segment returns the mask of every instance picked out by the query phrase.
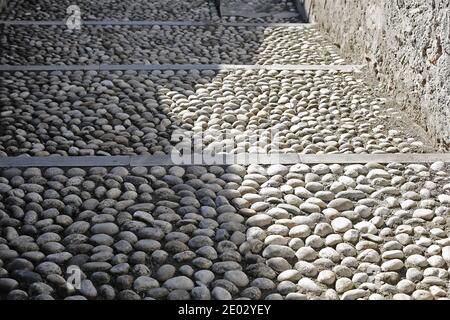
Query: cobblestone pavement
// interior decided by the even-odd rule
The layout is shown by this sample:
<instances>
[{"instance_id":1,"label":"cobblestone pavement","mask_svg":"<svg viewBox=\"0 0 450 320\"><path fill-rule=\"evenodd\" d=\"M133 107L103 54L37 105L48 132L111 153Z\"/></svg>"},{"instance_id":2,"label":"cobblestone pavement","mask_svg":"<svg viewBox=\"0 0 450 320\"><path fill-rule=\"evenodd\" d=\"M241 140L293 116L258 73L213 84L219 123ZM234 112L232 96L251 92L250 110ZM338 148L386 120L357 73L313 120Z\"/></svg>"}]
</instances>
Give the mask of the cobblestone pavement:
<instances>
[{"instance_id":1,"label":"cobblestone pavement","mask_svg":"<svg viewBox=\"0 0 450 320\"><path fill-rule=\"evenodd\" d=\"M0 180L0 222L2 229L0 248L0 292L8 299L47 299L54 298L87 299L142 299L227 299L236 298L259 299L356 299L361 298L428 299L448 297L449 230L450 178L447 166L443 163L428 165L391 163L387 165L371 163L363 165L297 165L202 167L71 168L67 170L56 168L41 169L35 168L2 170ZM76 290L64 283L68 266L80 266L83 275L80 289Z\"/></svg>"},{"instance_id":2,"label":"cobblestone pavement","mask_svg":"<svg viewBox=\"0 0 450 320\"><path fill-rule=\"evenodd\" d=\"M191 63L208 64L261 64L265 65L276 64L306 64L319 65L344 64L345 60L340 57L335 47L329 44L316 29L308 27L240 27L224 26L154 26L150 27L126 26L85 26L79 31L69 32L65 27L57 26L4 26L1 44L4 48L0 56L0 63L9 65L70 64L183 64Z\"/></svg>"},{"instance_id":3,"label":"cobblestone pavement","mask_svg":"<svg viewBox=\"0 0 450 320\"><path fill-rule=\"evenodd\" d=\"M348 63L314 26L225 26L222 22L299 22L298 18L269 17L259 18L220 17L212 1L142 1L128 1L78 1L84 20L149 20L214 22L206 26L82 26L81 31L68 31L65 25L43 26L1 25L0 64L17 66L48 65L49 71L1 71L0 81L0 299L22 300L79 299L260 300L357 300L428 300L449 298L450 236L450 164L443 162L418 163L413 156L436 152L425 137L358 73L338 69ZM144 165L110 166L112 155L143 155L143 164L176 150L184 134L202 137L201 151L210 152L280 154L291 155L344 155L348 157L402 155L400 162L304 163L274 164L180 165ZM40 1L11 1L1 20L64 20L69 1ZM52 65L101 65L171 65L172 70L52 71ZM101 166L64 166L62 160L72 156L95 156ZM27 165L27 161L57 155L41 167ZM181 64L205 64L203 69L182 70ZM234 70L216 70L225 65L240 65ZM269 70L274 65L288 66L286 70Z\"/></svg>"},{"instance_id":4,"label":"cobblestone pavement","mask_svg":"<svg viewBox=\"0 0 450 320\"><path fill-rule=\"evenodd\" d=\"M301 21L299 17L268 16L251 18L243 17L232 17L227 16L221 17L213 0L198 0L180 1L154 0L150 1L144 0L130 0L126 1L116 0L100 0L93 2L89 0L77 0L75 3L71 0L60 0L56 2L49 0L25 1L15 0L11 0L7 2L9 10L0 13L0 20L60 20L68 17L67 8L72 5L76 4L79 7L82 20L107 20L111 19L120 20L139 20L172 21L186 20L195 21L213 21L217 22L224 21L257 22L297 22ZM276 6L268 12L289 11L294 12L295 8L292 2L284 0L285 6Z\"/></svg>"},{"instance_id":5,"label":"cobblestone pavement","mask_svg":"<svg viewBox=\"0 0 450 320\"><path fill-rule=\"evenodd\" d=\"M285 153L402 153L423 152L427 150L426 144L417 137L412 137L399 128L391 128L383 123L390 116L382 99L373 96L369 87L349 73L315 71L248 71L218 72L207 70L203 71L105 72L80 72L3 73L3 86L0 90L0 99L4 104L1 121L0 152L4 155L15 155L26 154L41 156L54 154L67 155L117 155L170 153L177 142L171 133L181 129L194 132L202 130L204 149L211 148L221 150L231 144L233 152L258 152L255 147L263 148L263 152L277 149ZM215 136L231 131L231 136L219 143ZM254 139L254 145L250 144L248 137L268 136L264 141Z\"/></svg>"}]
</instances>

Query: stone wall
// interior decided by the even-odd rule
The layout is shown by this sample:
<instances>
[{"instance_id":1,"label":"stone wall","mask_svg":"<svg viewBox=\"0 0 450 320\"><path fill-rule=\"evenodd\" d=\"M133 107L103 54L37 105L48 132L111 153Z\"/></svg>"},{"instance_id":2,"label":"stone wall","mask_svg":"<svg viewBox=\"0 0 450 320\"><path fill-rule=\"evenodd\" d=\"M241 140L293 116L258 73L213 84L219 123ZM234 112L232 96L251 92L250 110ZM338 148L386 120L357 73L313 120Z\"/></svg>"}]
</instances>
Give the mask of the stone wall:
<instances>
[{"instance_id":1,"label":"stone wall","mask_svg":"<svg viewBox=\"0 0 450 320\"><path fill-rule=\"evenodd\" d=\"M445 0L297 0L303 2L311 22L316 22L333 40L352 63L368 65L372 75L378 79L381 86L389 96L433 137L437 145L449 150L450 144L450 2Z\"/></svg>"}]
</instances>

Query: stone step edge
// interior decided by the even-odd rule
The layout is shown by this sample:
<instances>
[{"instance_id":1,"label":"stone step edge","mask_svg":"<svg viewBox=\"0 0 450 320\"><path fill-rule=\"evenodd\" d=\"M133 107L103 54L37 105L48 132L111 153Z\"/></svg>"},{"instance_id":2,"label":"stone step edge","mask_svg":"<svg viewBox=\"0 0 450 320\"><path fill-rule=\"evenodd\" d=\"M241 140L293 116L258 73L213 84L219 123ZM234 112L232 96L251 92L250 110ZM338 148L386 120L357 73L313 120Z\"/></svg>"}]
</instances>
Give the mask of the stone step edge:
<instances>
[{"instance_id":1,"label":"stone step edge","mask_svg":"<svg viewBox=\"0 0 450 320\"><path fill-rule=\"evenodd\" d=\"M0 168L37 167L113 167L117 166L132 167L171 166L177 165L182 166L198 165L202 166L217 165L228 165L237 164L244 165L255 164L266 165L277 164L292 165L301 163L308 164L356 164L377 163L381 164L396 163L402 163L407 164L416 163L430 164L438 162L450 163L450 154L336 154L316 155L294 154L260 154L224 155L220 158L213 158L198 154L193 154L189 161L182 162L170 155L138 156L72 156L64 157L60 156L38 157L18 156L20 157L0 157Z\"/></svg>"},{"instance_id":2,"label":"stone step edge","mask_svg":"<svg viewBox=\"0 0 450 320\"><path fill-rule=\"evenodd\" d=\"M219 23L198 21L158 21L136 20L131 21L121 20L82 20L80 25L95 26L107 26L111 25L126 26L213 26L236 27L284 27L307 28L315 26L317 25L314 23L262 23L240 22L227 22ZM12 26L51 26L66 25L66 21L38 20L0 20L0 24Z\"/></svg>"},{"instance_id":3,"label":"stone step edge","mask_svg":"<svg viewBox=\"0 0 450 320\"><path fill-rule=\"evenodd\" d=\"M222 70L226 71L241 70L267 70L290 71L331 71L350 72L360 73L366 67L363 65L283 65L279 64L265 65L240 65L218 64L119 64L115 65L111 64L93 64L89 65L0 65L0 72L31 71L113 71L128 70L143 71L166 70L209 70L218 71Z\"/></svg>"}]
</instances>

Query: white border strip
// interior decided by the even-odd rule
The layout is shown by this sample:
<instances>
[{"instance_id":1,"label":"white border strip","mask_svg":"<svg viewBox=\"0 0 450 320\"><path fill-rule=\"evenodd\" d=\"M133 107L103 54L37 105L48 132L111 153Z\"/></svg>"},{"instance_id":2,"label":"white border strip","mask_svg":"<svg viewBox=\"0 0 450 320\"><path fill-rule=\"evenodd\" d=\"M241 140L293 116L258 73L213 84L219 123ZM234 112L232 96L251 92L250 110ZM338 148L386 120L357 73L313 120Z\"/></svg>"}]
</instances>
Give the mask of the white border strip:
<instances>
[{"instance_id":1,"label":"white border strip","mask_svg":"<svg viewBox=\"0 0 450 320\"><path fill-rule=\"evenodd\" d=\"M450 163L450 153L432 154L418 154L415 153L411 154L336 154L314 155L299 155L301 163L305 163L318 164L318 163L331 164L337 163L338 164L373 163L378 163L382 164L391 163L432 163L441 161L443 162Z\"/></svg>"},{"instance_id":2,"label":"white border strip","mask_svg":"<svg viewBox=\"0 0 450 320\"><path fill-rule=\"evenodd\" d=\"M321 71L319 70L328 71L355 72L360 72L366 67L363 65L276 65L238 65L216 64L136 64L105 65L103 64L94 64L92 65L0 65L0 72L31 71L107 71L130 70L144 71L163 70L250 70L280 70Z\"/></svg>"},{"instance_id":3,"label":"white border strip","mask_svg":"<svg viewBox=\"0 0 450 320\"><path fill-rule=\"evenodd\" d=\"M292 154L247 154L239 155L237 159L235 155L224 155L222 163L214 163L214 165L228 165L235 164L248 165L254 163L263 165L278 164L292 165L297 163L312 164L356 164L377 163L381 164L396 163L410 164L415 163L429 164L440 161L450 164L450 153L446 154L338 154L316 155ZM174 162L169 154L164 156L85 156L63 157L59 156L39 157L19 156L21 157L0 157L0 168L23 167L96 167L129 166L133 167L142 166L167 166L180 165ZM181 165L211 165L211 163L201 161L198 163L194 162ZM202 159L202 155L193 155L193 158Z\"/></svg>"},{"instance_id":4,"label":"white border strip","mask_svg":"<svg viewBox=\"0 0 450 320\"><path fill-rule=\"evenodd\" d=\"M213 22L189 21L148 21L144 20L140 21L106 20L87 20L85 21L81 21L82 25L93 26L111 26L115 25L122 26L214 26L237 27L285 27L306 28L315 26L317 24L307 23L263 23L229 22L217 23ZM65 25L66 21L59 21L43 20L39 21L23 20L0 20L0 24L12 26L52 26Z\"/></svg>"}]
</instances>

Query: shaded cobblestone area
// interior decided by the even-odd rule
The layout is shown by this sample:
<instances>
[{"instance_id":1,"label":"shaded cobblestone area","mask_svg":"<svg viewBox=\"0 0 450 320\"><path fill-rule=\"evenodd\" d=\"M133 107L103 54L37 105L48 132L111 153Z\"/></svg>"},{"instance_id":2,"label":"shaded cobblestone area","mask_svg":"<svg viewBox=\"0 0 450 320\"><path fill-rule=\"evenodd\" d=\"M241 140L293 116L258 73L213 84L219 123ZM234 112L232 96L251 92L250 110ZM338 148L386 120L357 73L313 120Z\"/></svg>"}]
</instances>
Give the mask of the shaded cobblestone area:
<instances>
[{"instance_id":1,"label":"shaded cobblestone area","mask_svg":"<svg viewBox=\"0 0 450 320\"><path fill-rule=\"evenodd\" d=\"M231 142L234 146L231 152L268 152L273 149L285 153L302 153L311 154L334 153L420 153L429 150L420 137L411 135L406 128L390 127L387 121L391 116L382 99L375 97L369 87L349 73L317 71L219 71L203 71L105 72L49 72L3 73L3 86L0 90L0 98L2 102L0 150L4 155L28 154L37 156L56 155L116 155L169 153L178 142L175 130L203 133L203 150L225 151ZM217 136L224 135L221 142Z\"/></svg>"}]
</instances>

